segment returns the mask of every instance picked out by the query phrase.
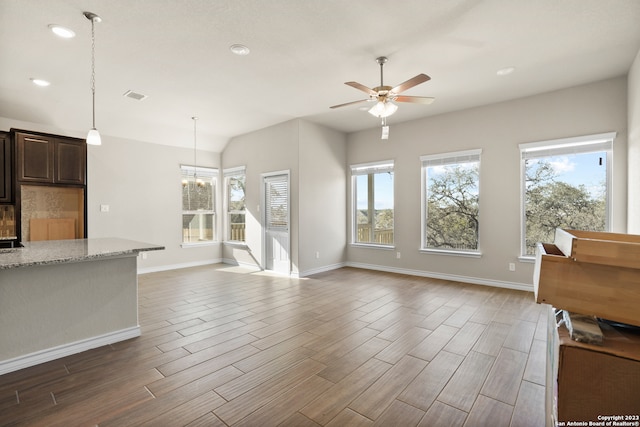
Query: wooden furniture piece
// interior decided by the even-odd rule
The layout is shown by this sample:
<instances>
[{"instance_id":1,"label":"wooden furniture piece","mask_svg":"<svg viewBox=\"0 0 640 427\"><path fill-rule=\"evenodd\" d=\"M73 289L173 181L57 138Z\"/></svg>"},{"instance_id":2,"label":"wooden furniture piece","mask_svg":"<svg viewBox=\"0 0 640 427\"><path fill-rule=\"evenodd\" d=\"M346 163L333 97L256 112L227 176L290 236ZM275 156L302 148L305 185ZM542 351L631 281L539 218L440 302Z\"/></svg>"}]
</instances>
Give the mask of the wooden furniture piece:
<instances>
[{"instance_id":1,"label":"wooden furniture piece","mask_svg":"<svg viewBox=\"0 0 640 427\"><path fill-rule=\"evenodd\" d=\"M554 243L537 243L534 277L534 287L536 302L550 304L556 308L640 327L640 235L556 229ZM640 334L628 333L600 322L604 337L602 346L582 343L571 340L565 326L556 327L555 315L550 307L547 361L547 384L546 401L548 426L566 425L570 422L604 422L599 416L640 417ZM621 421L640 422L638 418L622 418Z\"/></svg>"},{"instance_id":2,"label":"wooden furniture piece","mask_svg":"<svg viewBox=\"0 0 640 427\"><path fill-rule=\"evenodd\" d=\"M557 229L554 244L538 243L534 275L534 288L536 301L540 303L548 303L558 308L628 324L640 326L640 236L636 235Z\"/></svg>"},{"instance_id":3,"label":"wooden furniture piece","mask_svg":"<svg viewBox=\"0 0 640 427\"><path fill-rule=\"evenodd\" d=\"M84 185L86 181L86 145L83 140L72 138L65 138L52 135L30 133L22 131L15 131L15 136L17 155L17 180L24 182L33 182L59 184L71 184Z\"/></svg>"},{"instance_id":4,"label":"wooden furniture piece","mask_svg":"<svg viewBox=\"0 0 640 427\"><path fill-rule=\"evenodd\" d=\"M547 408L547 426L569 425L569 421L577 422L594 423L603 421L599 416L620 416L619 421L640 422L640 334L630 332L623 328L615 328L600 322L604 337L603 346L581 343L570 339L568 330L563 326L556 327L554 309L550 306L548 347L546 404Z\"/></svg>"},{"instance_id":5,"label":"wooden furniture piece","mask_svg":"<svg viewBox=\"0 0 640 427\"><path fill-rule=\"evenodd\" d=\"M76 219L76 238L87 238L87 200L86 196L87 184L86 177L87 149L85 140L76 138L18 129L11 129L11 138L15 152L12 175L15 185L12 197L15 203L17 242L31 240L30 219L46 217L53 218L72 217ZM33 204L26 199L35 192L54 195L58 193L61 188L74 189L82 194L78 199L82 202L71 212L61 211L58 206L53 203L49 203L44 210L37 213L33 212Z\"/></svg>"},{"instance_id":6,"label":"wooden furniture piece","mask_svg":"<svg viewBox=\"0 0 640 427\"><path fill-rule=\"evenodd\" d=\"M12 157L12 147L11 140L8 133L0 132L0 203L9 203L13 202L13 180Z\"/></svg>"}]
</instances>

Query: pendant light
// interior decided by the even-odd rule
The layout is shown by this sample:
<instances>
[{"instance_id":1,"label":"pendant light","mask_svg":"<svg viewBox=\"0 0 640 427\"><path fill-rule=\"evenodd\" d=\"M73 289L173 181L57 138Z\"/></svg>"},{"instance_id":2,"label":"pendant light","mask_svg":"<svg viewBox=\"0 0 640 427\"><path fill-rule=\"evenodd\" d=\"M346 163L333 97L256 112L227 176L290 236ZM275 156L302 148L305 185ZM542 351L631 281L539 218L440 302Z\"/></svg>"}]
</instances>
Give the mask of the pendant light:
<instances>
[{"instance_id":1,"label":"pendant light","mask_svg":"<svg viewBox=\"0 0 640 427\"><path fill-rule=\"evenodd\" d=\"M91 39L92 43L91 48L91 80L92 102L92 127L89 131L85 142L90 145L101 145L101 137L95 125L95 23L100 23L101 19L99 16L91 12L83 12L84 16L91 21Z\"/></svg>"}]
</instances>

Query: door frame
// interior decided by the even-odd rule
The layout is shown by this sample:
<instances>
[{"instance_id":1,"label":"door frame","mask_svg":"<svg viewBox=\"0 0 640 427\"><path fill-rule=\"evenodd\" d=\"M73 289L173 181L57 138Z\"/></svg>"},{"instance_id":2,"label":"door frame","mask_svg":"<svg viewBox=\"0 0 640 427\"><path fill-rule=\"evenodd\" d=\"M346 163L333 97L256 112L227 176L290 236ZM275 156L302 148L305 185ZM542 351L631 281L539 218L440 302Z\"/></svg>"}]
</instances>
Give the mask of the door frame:
<instances>
[{"instance_id":1,"label":"door frame","mask_svg":"<svg viewBox=\"0 0 640 427\"><path fill-rule=\"evenodd\" d=\"M288 262L288 268L286 274L291 275L292 268L291 245L291 197L290 174L290 169L283 170L261 173L261 199L263 207L261 214L262 244L262 266L264 271L278 272L274 270L269 270L267 267L267 221L266 217L267 211L267 195L265 190L265 186L267 179L278 176L286 176L287 186L287 218Z\"/></svg>"}]
</instances>

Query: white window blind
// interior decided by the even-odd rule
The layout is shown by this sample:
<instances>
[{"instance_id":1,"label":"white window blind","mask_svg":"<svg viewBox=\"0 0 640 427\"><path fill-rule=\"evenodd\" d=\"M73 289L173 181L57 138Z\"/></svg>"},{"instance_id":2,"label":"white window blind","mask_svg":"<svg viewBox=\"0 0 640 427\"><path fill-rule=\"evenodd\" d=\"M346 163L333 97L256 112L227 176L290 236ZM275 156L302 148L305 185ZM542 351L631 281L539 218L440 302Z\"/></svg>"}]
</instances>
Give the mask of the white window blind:
<instances>
[{"instance_id":1,"label":"white window blind","mask_svg":"<svg viewBox=\"0 0 640 427\"><path fill-rule=\"evenodd\" d=\"M616 131L607 133L568 138L528 143L519 144L520 151L523 159L543 158L552 156L578 154L592 152L609 151L612 149L613 141L616 136Z\"/></svg>"},{"instance_id":2,"label":"white window blind","mask_svg":"<svg viewBox=\"0 0 640 427\"><path fill-rule=\"evenodd\" d=\"M375 173L393 172L394 166L393 160L386 161L354 165L351 166L351 171L352 175L365 175Z\"/></svg>"},{"instance_id":3,"label":"white window blind","mask_svg":"<svg viewBox=\"0 0 640 427\"><path fill-rule=\"evenodd\" d=\"M288 227L288 182L281 180L277 181L267 181L268 187L267 193L268 201L266 215L266 220L268 228Z\"/></svg>"},{"instance_id":4,"label":"white window blind","mask_svg":"<svg viewBox=\"0 0 640 427\"><path fill-rule=\"evenodd\" d=\"M466 163L472 163L480 161L481 149L476 149L474 150L470 150L455 152L430 155L425 155L420 157L423 167L428 167L441 166Z\"/></svg>"},{"instance_id":5,"label":"white window blind","mask_svg":"<svg viewBox=\"0 0 640 427\"><path fill-rule=\"evenodd\" d=\"M193 178L195 177L203 179L208 178L214 178L218 176L218 169L213 168L199 167L192 166L186 165L180 165L182 178Z\"/></svg>"}]
</instances>

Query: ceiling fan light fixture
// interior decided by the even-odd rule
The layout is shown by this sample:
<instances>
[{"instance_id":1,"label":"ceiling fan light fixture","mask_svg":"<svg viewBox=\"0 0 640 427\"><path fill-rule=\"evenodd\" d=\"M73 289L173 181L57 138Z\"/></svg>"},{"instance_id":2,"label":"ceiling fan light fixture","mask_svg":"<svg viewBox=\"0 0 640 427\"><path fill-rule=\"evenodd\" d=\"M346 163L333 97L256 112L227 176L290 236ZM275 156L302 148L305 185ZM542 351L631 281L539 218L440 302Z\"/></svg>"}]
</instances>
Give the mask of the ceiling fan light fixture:
<instances>
[{"instance_id":1,"label":"ceiling fan light fixture","mask_svg":"<svg viewBox=\"0 0 640 427\"><path fill-rule=\"evenodd\" d=\"M390 101L384 102L379 100L372 108L367 111L375 117L382 118L389 117L397 111L398 107L397 105Z\"/></svg>"}]
</instances>

